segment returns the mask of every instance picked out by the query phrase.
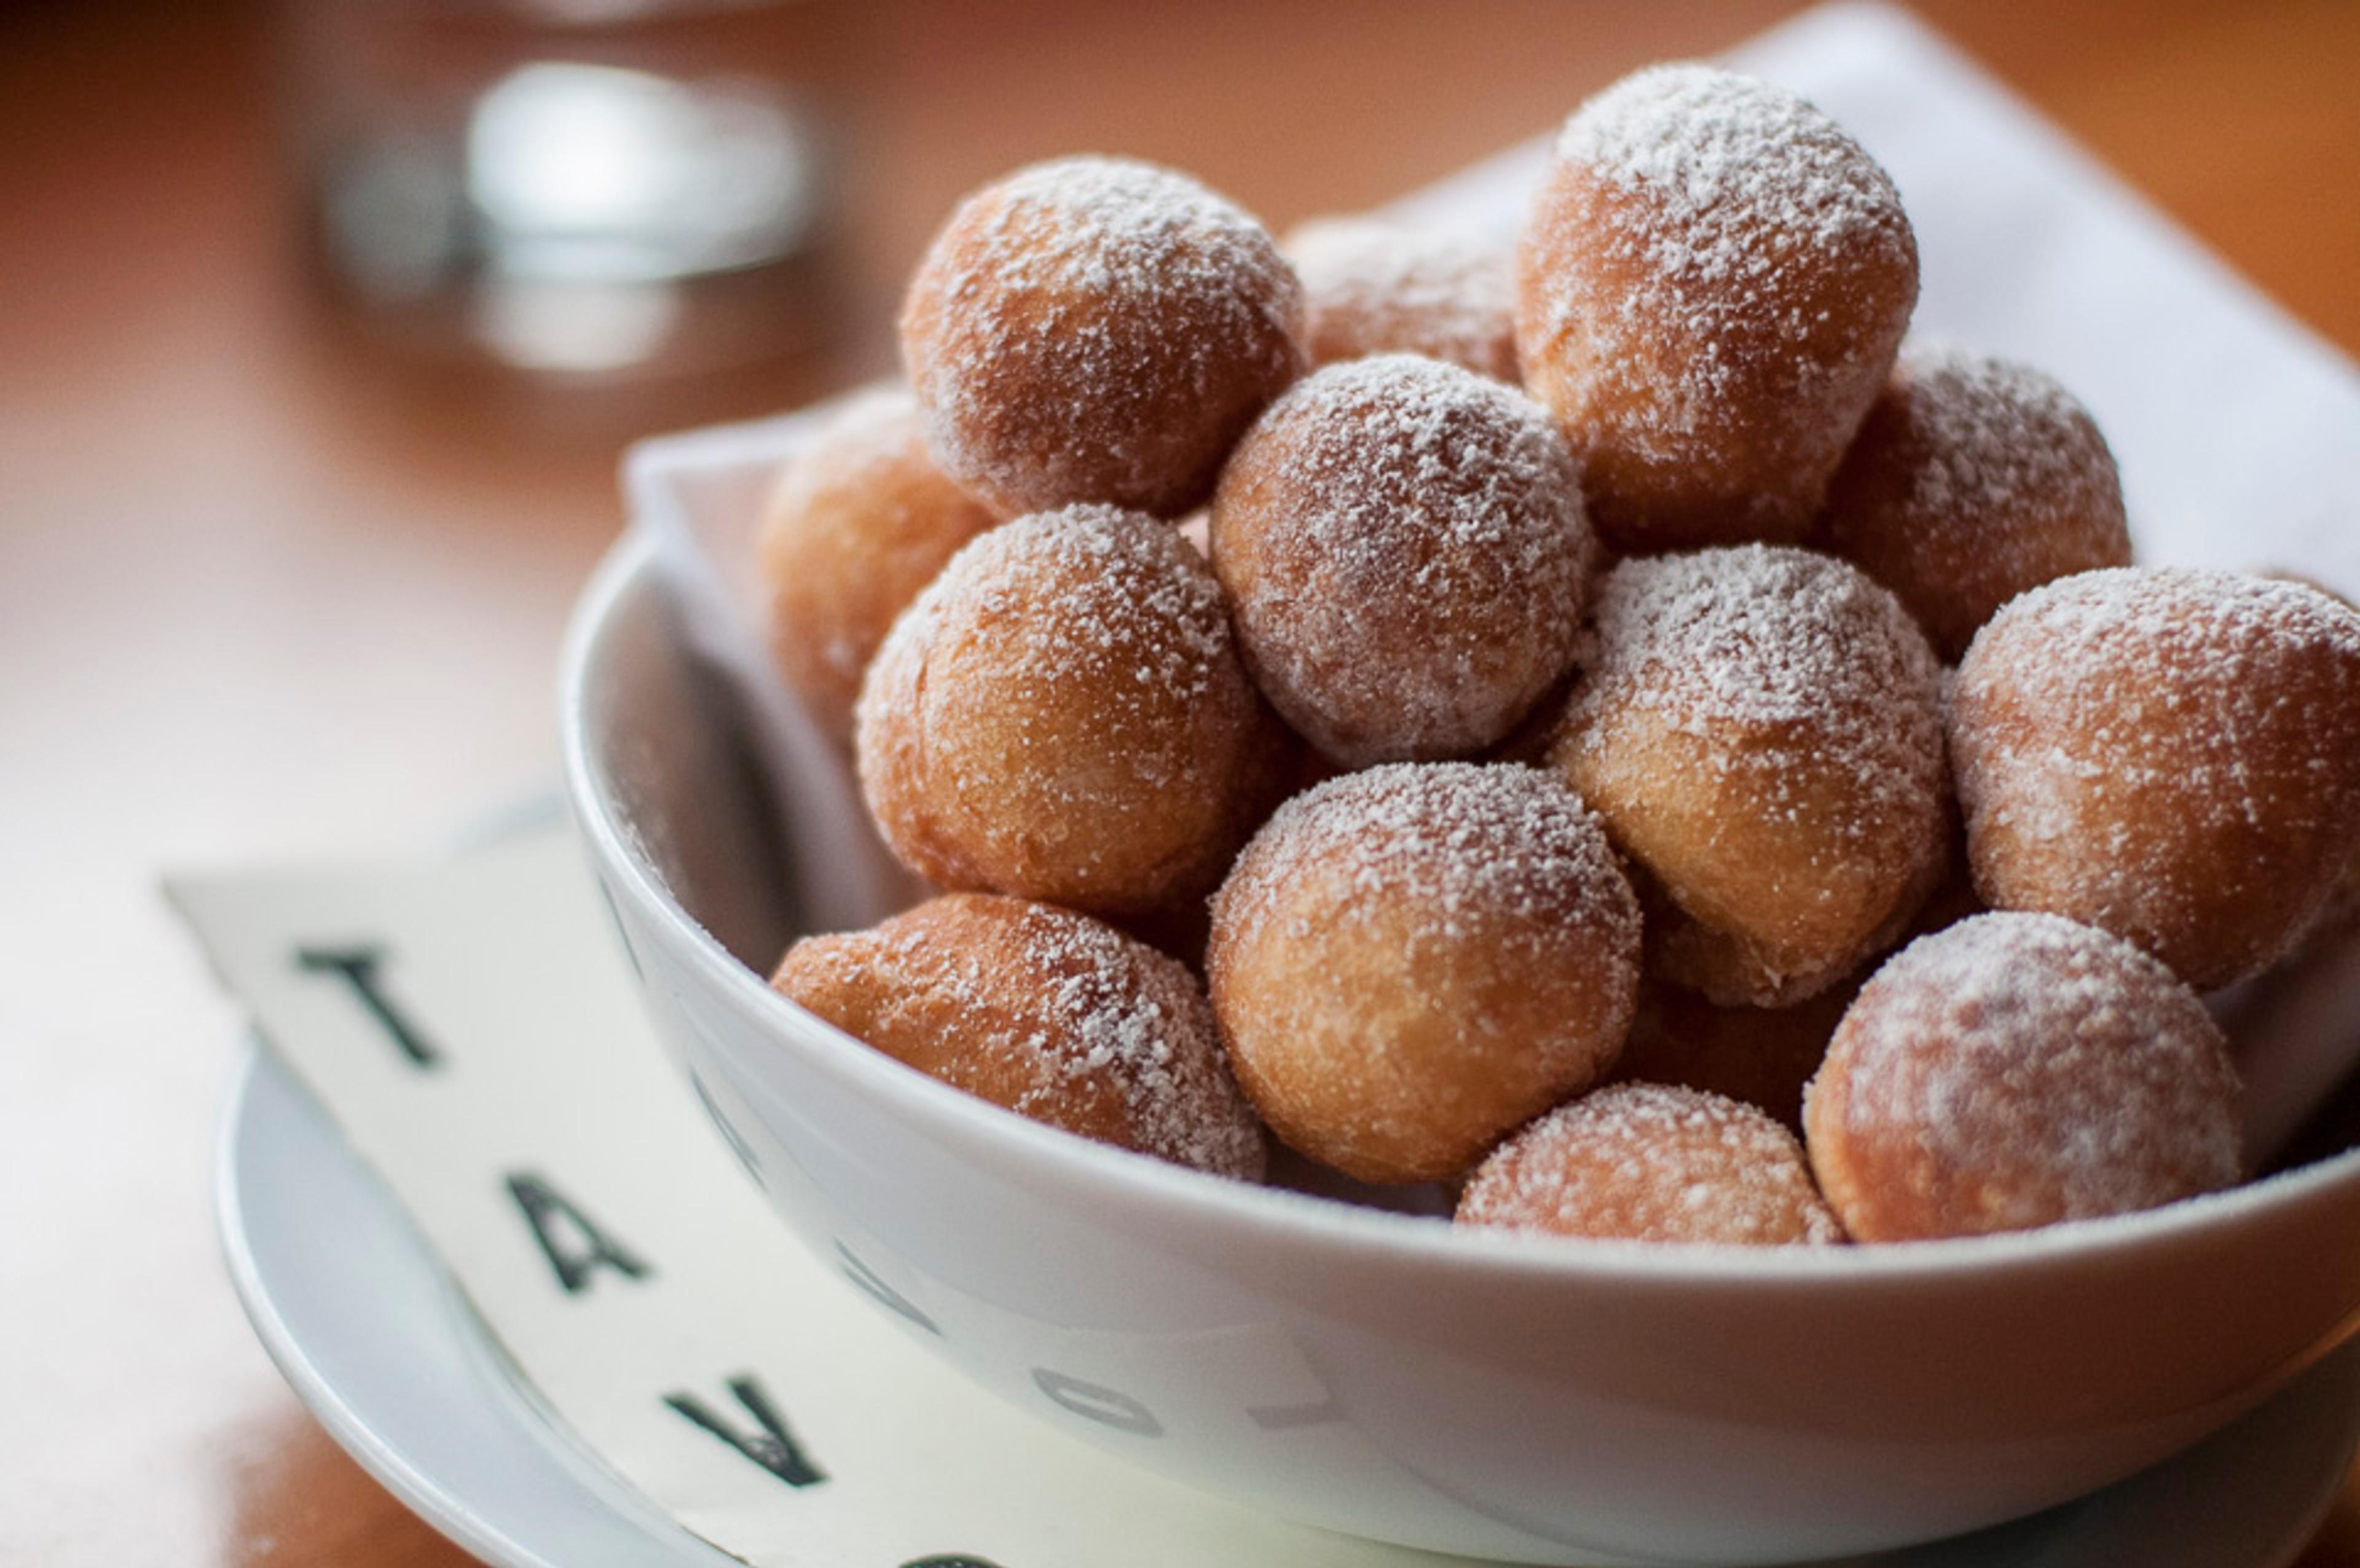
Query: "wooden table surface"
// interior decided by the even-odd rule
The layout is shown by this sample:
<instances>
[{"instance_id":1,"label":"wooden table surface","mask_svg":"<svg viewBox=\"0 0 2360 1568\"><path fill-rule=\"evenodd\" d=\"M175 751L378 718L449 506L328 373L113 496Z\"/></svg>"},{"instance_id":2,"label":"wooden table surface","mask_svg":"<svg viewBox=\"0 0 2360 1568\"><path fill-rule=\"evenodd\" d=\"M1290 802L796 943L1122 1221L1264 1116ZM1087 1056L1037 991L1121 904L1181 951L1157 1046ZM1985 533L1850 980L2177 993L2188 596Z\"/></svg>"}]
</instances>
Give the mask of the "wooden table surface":
<instances>
[{"instance_id":1,"label":"wooden table surface","mask_svg":"<svg viewBox=\"0 0 2360 1568\"><path fill-rule=\"evenodd\" d=\"M861 7L873 32L846 68L857 111L845 346L822 360L707 384L580 398L386 363L324 323L300 285L269 120L269 17L235 4L18 3L0 24L0 837L7 962L0 986L0 1562L51 1564L442 1564L466 1561L344 1458L281 1384L250 1336L224 1277L212 1226L209 1151L240 1028L155 895L159 867L419 849L552 778L552 656L570 596L619 524L611 465L628 433L787 405L880 365L897 280L957 192L1022 158L1084 147L1128 150L1190 167L1277 223L1372 202L1554 122L1588 91L1644 60L1727 46L1789 8L1778 3L1219 0L1168 8L1047 0L906 0ZM2332 342L2360 354L2360 6L2344 0L2084 5L1949 1L1926 7L1939 24ZM2360 1475L2301 1563L2360 1568Z\"/></svg>"}]
</instances>

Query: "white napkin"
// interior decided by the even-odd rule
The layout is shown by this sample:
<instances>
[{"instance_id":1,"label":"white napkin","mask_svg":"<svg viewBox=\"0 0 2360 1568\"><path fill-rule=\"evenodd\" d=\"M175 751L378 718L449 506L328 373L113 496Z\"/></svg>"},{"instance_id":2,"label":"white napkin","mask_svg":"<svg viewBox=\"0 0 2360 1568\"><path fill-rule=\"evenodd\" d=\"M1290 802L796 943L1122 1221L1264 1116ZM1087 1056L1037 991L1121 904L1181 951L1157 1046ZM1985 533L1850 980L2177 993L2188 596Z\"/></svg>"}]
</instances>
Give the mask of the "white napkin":
<instances>
[{"instance_id":1,"label":"white napkin","mask_svg":"<svg viewBox=\"0 0 2360 1568\"><path fill-rule=\"evenodd\" d=\"M2119 459L2137 555L2146 562L2298 570L2349 595L2360 592L2360 373L1983 71L1900 10L1848 3L1809 12L1732 52L1729 64L1800 91L1851 130L1896 179L1918 236L1924 279L1914 332L2010 354L2050 371L2090 407ZM874 839L840 758L798 713L769 663L752 546L769 476L812 428L812 413L646 441L630 452L626 471L632 511L681 597L694 646L726 670L747 701L770 758L813 920L825 929L869 924L905 901L909 886ZM2328 988L2301 1005L2232 1010L2248 1083L2250 1147L2274 1149L2360 1048L2360 997L2314 967L2309 984ZM1511 239L1547 156L1544 136L1394 203L1392 215Z\"/></svg>"}]
</instances>

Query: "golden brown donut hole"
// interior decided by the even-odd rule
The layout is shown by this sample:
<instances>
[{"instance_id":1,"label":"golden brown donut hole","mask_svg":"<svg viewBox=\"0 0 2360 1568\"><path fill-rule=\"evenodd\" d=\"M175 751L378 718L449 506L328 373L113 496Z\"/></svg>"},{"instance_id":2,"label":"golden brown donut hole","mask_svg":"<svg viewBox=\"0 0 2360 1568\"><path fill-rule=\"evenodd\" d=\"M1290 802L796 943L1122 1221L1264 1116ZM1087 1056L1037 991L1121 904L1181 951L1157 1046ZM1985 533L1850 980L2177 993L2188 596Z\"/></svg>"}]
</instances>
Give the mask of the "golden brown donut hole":
<instances>
[{"instance_id":1,"label":"golden brown donut hole","mask_svg":"<svg viewBox=\"0 0 2360 1568\"><path fill-rule=\"evenodd\" d=\"M2011 602L1978 635L1958 670L1950 713L1950 739L1976 889L1995 909L2044 910L2117 933L2157 955L2191 985L2211 989L2259 972L2285 953L2317 917L2360 847L2360 615L2320 593L2292 583L2187 568L2123 568L2065 577Z\"/></svg>"},{"instance_id":2,"label":"golden brown donut hole","mask_svg":"<svg viewBox=\"0 0 2360 1568\"><path fill-rule=\"evenodd\" d=\"M903 615L872 665L859 703L856 754L865 797L880 833L904 865L940 887L1010 893L1107 914L1145 913L1210 888L1281 789L1295 752L1238 663L1219 589L1207 566L1170 526L1138 513L1079 506L1017 519L980 537L960 552Z\"/></svg>"},{"instance_id":3,"label":"golden brown donut hole","mask_svg":"<svg viewBox=\"0 0 2360 1568\"><path fill-rule=\"evenodd\" d=\"M1564 717L1551 763L1599 813L1615 844L1669 909L1651 931L1650 964L1722 1005L1789 1005L1832 985L1900 931L1939 878L1948 811L1936 665L1919 632L1891 595L1845 562L1798 550L1756 545L1622 561L1601 583L1597 602L1598 650Z\"/></svg>"},{"instance_id":4,"label":"golden brown donut hole","mask_svg":"<svg viewBox=\"0 0 2360 1568\"><path fill-rule=\"evenodd\" d=\"M1843 1232L1816 1188L1795 1135L1755 1106L1701 1090L1648 1083L1614 1083L1557 1108L1516 1133L1481 1163L1469 1181L1457 1210L1457 1223L1578 1237L1747 1245L1826 1244L1842 1241Z\"/></svg>"},{"instance_id":5,"label":"golden brown donut hole","mask_svg":"<svg viewBox=\"0 0 2360 1568\"><path fill-rule=\"evenodd\" d=\"M967 540L997 523L998 517L944 474L929 452L914 400L898 388L858 396L835 414L781 473L768 502L759 548L760 571L770 596L772 651L781 672L815 725L841 746L851 745L854 706L866 668L900 613Z\"/></svg>"},{"instance_id":6,"label":"golden brown donut hole","mask_svg":"<svg viewBox=\"0 0 2360 1568\"><path fill-rule=\"evenodd\" d=\"M1807 1147L1823 1191L1852 1236L1863 1242L1976 1235L2139 1210L2235 1183L2240 1178L2238 1086L2221 1032L2196 995L2151 957L2110 934L2049 915L1995 913L1973 917L1914 942L1878 969L1844 1017L1806 1100Z\"/></svg>"},{"instance_id":7,"label":"golden brown donut hole","mask_svg":"<svg viewBox=\"0 0 2360 1568\"><path fill-rule=\"evenodd\" d=\"M1184 965L1088 917L1054 907L996 896L956 894L932 899L866 931L803 939L786 953L770 984L781 994L888 1056L995 1105L1086 1138L1224 1175L1259 1181L1265 1163L1261 1129L1226 1068L1208 1001Z\"/></svg>"},{"instance_id":8,"label":"golden brown donut hole","mask_svg":"<svg viewBox=\"0 0 2360 1568\"><path fill-rule=\"evenodd\" d=\"M1382 355L1328 366L1301 382L1263 414L1225 468L1212 510L1210 541L1214 569L1230 598L1242 654L1258 684L1290 724L1323 753L1344 765L1470 756L1502 738L1567 671L1575 655L1593 552L1573 462L1543 410L1520 393L1456 366L1411 355Z\"/></svg>"},{"instance_id":9,"label":"golden brown donut hole","mask_svg":"<svg viewBox=\"0 0 2360 1568\"><path fill-rule=\"evenodd\" d=\"M1823 541L1893 591L1923 626L1939 659L1955 663L1981 625L2016 594L2070 573L2130 564L2132 550L2114 460L2094 421L2050 376L2011 361L1950 349L1912 347L1905 350L1830 487Z\"/></svg>"},{"instance_id":10,"label":"golden brown donut hole","mask_svg":"<svg viewBox=\"0 0 2360 1568\"><path fill-rule=\"evenodd\" d=\"M1109 503L1175 517L1206 498L1226 454L1254 416L1302 370L1300 289L1272 238L1252 217L1185 176L1141 162L1084 156L1032 166L968 197L936 237L912 281L900 322L903 359L941 465L1005 517L1080 502Z\"/></svg>"},{"instance_id":11,"label":"golden brown donut hole","mask_svg":"<svg viewBox=\"0 0 2360 1568\"><path fill-rule=\"evenodd\" d=\"M1328 781L1287 802L1246 848L1216 898L1207 966L1213 998L1238 1079L1273 1129L1290 1147L1361 1181L1390 1185L1456 1176L1508 1130L1608 1072L1627 1030L1638 974L1638 909L1603 834L1573 792L1541 769L1456 764L1386 765Z\"/></svg>"},{"instance_id":12,"label":"golden brown donut hole","mask_svg":"<svg viewBox=\"0 0 2360 1568\"><path fill-rule=\"evenodd\" d=\"M1626 553L1750 540L1799 540L1894 360L1918 292L1917 245L1891 179L1831 120L1789 92L1699 64L1651 67L1588 101L1566 125L1524 230L1518 256L1517 347L1528 388L1557 415L1579 459L1594 523L1610 547Z\"/></svg>"}]
</instances>

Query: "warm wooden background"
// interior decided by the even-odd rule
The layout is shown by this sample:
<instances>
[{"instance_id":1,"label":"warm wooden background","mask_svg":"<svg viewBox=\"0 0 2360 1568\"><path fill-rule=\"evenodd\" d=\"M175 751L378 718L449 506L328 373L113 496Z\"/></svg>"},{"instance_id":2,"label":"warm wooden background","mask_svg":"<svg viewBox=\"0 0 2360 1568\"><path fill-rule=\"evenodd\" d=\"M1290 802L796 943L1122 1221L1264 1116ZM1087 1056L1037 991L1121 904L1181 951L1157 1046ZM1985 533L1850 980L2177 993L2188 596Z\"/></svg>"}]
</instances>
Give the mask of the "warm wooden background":
<instances>
[{"instance_id":1,"label":"warm wooden background","mask_svg":"<svg viewBox=\"0 0 2360 1568\"><path fill-rule=\"evenodd\" d=\"M443 1564L464 1560L346 1462L283 1388L248 1334L217 1265L209 1204L208 1139L238 1029L154 896L158 866L423 846L552 776L552 655L569 597L618 524L610 468L627 433L792 403L878 365L896 280L957 192L1022 158L1091 147L1187 165L1276 222L1377 201L1552 123L1587 91L1646 59L1726 46L1790 7L1770 0L1661 6L1647 0L1210 0L1173 7L1042 0L848 0L869 31L848 68L861 109L847 348L803 368L582 406L456 377L393 371L323 328L296 286L267 115L266 17L238 3L17 3L0 11L0 1562L50 1564ZM2095 5L1942 0L1933 18L2325 336L2360 354L2360 7L2345 0ZM2360 1568L2360 1475L2302 1567Z\"/></svg>"}]
</instances>

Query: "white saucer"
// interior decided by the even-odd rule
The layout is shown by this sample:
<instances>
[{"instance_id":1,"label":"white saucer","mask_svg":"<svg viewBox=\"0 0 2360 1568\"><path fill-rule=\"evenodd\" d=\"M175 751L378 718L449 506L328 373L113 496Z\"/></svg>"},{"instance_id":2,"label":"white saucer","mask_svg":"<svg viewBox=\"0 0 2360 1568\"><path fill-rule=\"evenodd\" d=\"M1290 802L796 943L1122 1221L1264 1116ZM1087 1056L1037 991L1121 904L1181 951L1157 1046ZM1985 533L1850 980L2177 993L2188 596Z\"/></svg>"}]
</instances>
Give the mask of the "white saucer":
<instances>
[{"instance_id":1,"label":"white saucer","mask_svg":"<svg viewBox=\"0 0 2360 1568\"><path fill-rule=\"evenodd\" d=\"M378 1180L354 1157L308 1092L267 1051L249 1048L228 1099L216 1158L217 1213L231 1277L262 1343L297 1394L342 1447L407 1505L467 1550L501 1568L577 1568L627 1563L652 1568L741 1568L738 1562L679 1529L633 1490L600 1470L528 1399L460 1294Z\"/></svg>"},{"instance_id":2,"label":"white saucer","mask_svg":"<svg viewBox=\"0 0 2360 1568\"><path fill-rule=\"evenodd\" d=\"M379 1182L355 1160L313 1101L266 1051L251 1051L239 1068L223 1122L216 1172L219 1221L232 1279L264 1345L300 1397L343 1447L409 1506L461 1545L500 1568L727 1568L737 1561L686 1533L580 1450L520 1388L459 1294ZM2315 1531L2360 1447L2360 1342L2354 1343L2234 1426L2174 1460L2078 1502L1997 1529L1942 1543L1852 1562L1847 1568L2089 1568L2136 1562L2145 1568L2285 1568Z\"/></svg>"}]
</instances>

